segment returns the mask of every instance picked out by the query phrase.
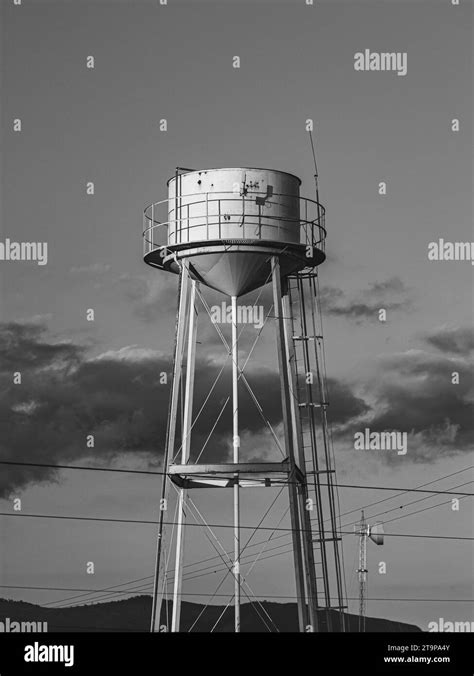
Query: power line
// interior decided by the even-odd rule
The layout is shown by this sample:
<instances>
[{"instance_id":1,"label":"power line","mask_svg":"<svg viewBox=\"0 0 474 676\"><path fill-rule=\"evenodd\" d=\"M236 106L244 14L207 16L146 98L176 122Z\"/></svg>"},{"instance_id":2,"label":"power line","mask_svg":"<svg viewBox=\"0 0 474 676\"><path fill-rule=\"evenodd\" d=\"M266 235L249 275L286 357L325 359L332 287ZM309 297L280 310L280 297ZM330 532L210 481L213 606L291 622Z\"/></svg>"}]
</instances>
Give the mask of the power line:
<instances>
[{"instance_id":1,"label":"power line","mask_svg":"<svg viewBox=\"0 0 474 676\"><path fill-rule=\"evenodd\" d=\"M404 518L413 514L419 513L417 512L410 512L409 514L405 514L399 517L389 520L391 521L395 521L400 518ZM436 505L434 505L419 511L425 511L442 505L443 504L448 504L446 503L439 503ZM279 536L274 539L278 539L278 537L288 537L284 535L283 536ZM279 549L281 546L285 546L286 545L281 545L280 547L272 548L275 549ZM199 575L195 575L194 577L200 577ZM272 556L278 556L278 554L276 554ZM412 502L419 502L419 500L415 501ZM267 558L271 558L271 556L269 557L264 557ZM189 579L194 579L193 577ZM427 498L422 498L425 499L429 499ZM284 553L288 553L286 552L281 552ZM409 503L407 504L411 504L413 503ZM194 572L198 572L200 571L196 571ZM287 550L290 551L292 550Z\"/></svg>"},{"instance_id":2,"label":"power line","mask_svg":"<svg viewBox=\"0 0 474 676\"><path fill-rule=\"evenodd\" d=\"M418 510L415 511L408 514L405 514L393 519L386 520L385 523L389 523L395 520L404 518L408 516L410 516L421 513L433 508L434 507L436 507L451 503L451 501L445 501L447 502L440 503L436 505ZM460 498L460 500L462 499L464 498Z\"/></svg>"},{"instance_id":3,"label":"power line","mask_svg":"<svg viewBox=\"0 0 474 676\"><path fill-rule=\"evenodd\" d=\"M128 585L137 584L135 583L142 582L142 584L144 580L151 580L154 576L150 575L144 577L118 584L110 586L100 591L100 593L106 592L110 592L111 596L118 592L112 592L111 590ZM48 603L44 605L49 605L61 603L83 597L95 592L96 591L91 589L89 593L76 595L65 599L59 599L53 602ZM83 591L81 590L71 589L70 591Z\"/></svg>"},{"instance_id":4,"label":"power line","mask_svg":"<svg viewBox=\"0 0 474 676\"><path fill-rule=\"evenodd\" d=\"M78 601L68 606L53 606L56 607L68 607L95 602L110 599L111 596L126 596L139 592L151 592L150 586L151 582L147 584L138 586L140 587L134 589L130 588L126 590L114 592L110 592L110 594L105 596L101 596L83 601L84 602ZM206 573L185 578L186 581L190 581L199 577L212 574L216 574L224 572L227 570L227 566L221 567L218 565L213 567ZM274 554L258 559L261 561L283 555L292 553L292 548L285 551L278 554ZM171 584L174 580L168 580L167 584ZM215 594L208 594L212 598ZM252 593L252 598L256 595ZM57 603L61 603L60 599Z\"/></svg>"},{"instance_id":5,"label":"power line","mask_svg":"<svg viewBox=\"0 0 474 676\"><path fill-rule=\"evenodd\" d=\"M440 539L449 539L470 540L474 539L474 538L459 537L453 536L445 536L422 534L386 534L389 535L399 537L420 537ZM130 589L122 591L116 592L112 592L105 597L110 599L110 596L114 596L118 595L121 596L126 595L128 596L141 590L139 589ZM262 559L270 558L284 554L290 553L291 550L277 554L273 554L269 556ZM203 575L194 575L201 571L190 571L191 576L192 575L191 579L202 576ZM284 530L286 531L291 529L273 528L262 528L262 529L275 531L276 530ZM209 568L214 568L212 572L216 573L221 571L215 569L214 565ZM55 603L63 603L69 599L59 600ZM90 602L96 602L102 599L90 599ZM114 587L123 586L128 583L123 583ZM255 531L255 527L243 527L245 528L249 528ZM220 527L219 525L213 524L209 524L215 527ZM348 535L348 534L352 535L352 532L347 532L344 534ZM199 526L199 524L188 524L194 526ZM138 582L141 580L139 579L133 582ZM51 518L56 518L50 514ZM195 563L190 565L197 565ZM141 585L142 588L145 585ZM278 536L281 537L286 537L284 536ZM203 573L206 574L211 574L209 573ZM131 582L127 584L134 583ZM13 514L16 515L21 515L17 514ZM281 547L277 547L276 549Z\"/></svg>"},{"instance_id":6,"label":"power line","mask_svg":"<svg viewBox=\"0 0 474 676\"><path fill-rule=\"evenodd\" d=\"M382 512L370 515L368 518L372 519L379 516L382 516L391 512L399 510L422 501L429 499L434 496L427 496L427 497L408 502L404 505L400 505L398 506ZM426 511L430 509L433 509L446 504L452 504L452 499L444 502L438 503L421 510L414 511L399 517L385 521L385 523L396 520L405 516L410 516L422 511ZM342 528L352 526L357 524L357 522L349 522L340 527ZM459 498L459 500L465 499L469 495L464 495ZM463 486L469 483L474 483L471 481L465 483L458 486Z\"/></svg>"},{"instance_id":7,"label":"power line","mask_svg":"<svg viewBox=\"0 0 474 676\"><path fill-rule=\"evenodd\" d=\"M216 572L216 564L195 570L191 570L188 574L184 576L184 580L191 580L206 574L204 571ZM127 582L111 586L102 591L106 592L128 584L130 585L148 580L154 576L149 575L145 577L127 581ZM185 565L184 568L188 568L220 558L219 556L213 556L196 562L192 562ZM82 594L64 599L60 599L54 602L50 602L56 604L61 603L88 595L89 594ZM256 547L262 544L266 544L269 540L265 540L252 544L247 544L245 548L250 549ZM266 551L272 551L287 546L288 542L273 548ZM168 583L173 582L173 574L168 578ZM135 591L144 586L143 584L132 591ZM112 595L121 592L111 592ZM278 536L275 539L281 538L283 536ZM203 575L197 575L197 573L201 573ZM283 537L287 537L286 533ZM231 552L227 552L229 555ZM146 586L148 587L149 582Z\"/></svg>"},{"instance_id":8,"label":"power line","mask_svg":"<svg viewBox=\"0 0 474 676\"><path fill-rule=\"evenodd\" d=\"M79 470L86 471L112 472L117 473L124 473L141 474L161 476L167 475L164 472L148 470L142 470L119 468L113 468L95 467L75 465L67 465L47 463L19 462L20 461L0 461L0 465L24 466L27 467L41 467L53 469Z\"/></svg>"},{"instance_id":9,"label":"power line","mask_svg":"<svg viewBox=\"0 0 474 676\"><path fill-rule=\"evenodd\" d=\"M199 569L190 571L184 576L184 580L189 581L193 580L197 578L222 571L218 563ZM103 590L108 591L127 584L133 584L153 577L148 575L146 578L140 578L136 580L132 580ZM221 557L215 556L203 560L187 564L185 568L198 565L213 560L218 559ZM84 594L64 599L60 599L52 603L57 604L80 598L89 594ZM127 591L137 591L141 590L146 591L151 583L142 584L137 588L133 588L129 587ZM266 551L268 552L273 551L288 546L288 542L272 548ZM248 549L258 546L261 544L266 544L269 540L265 540L252 545L248 545ZM173 583L173 574L168 577L168 584ZM123 594L123 590L116 592L110 592L110 595ZM268 556L261 559L272 558ZM289 552L281 552L282 555Z\"/></svg>"},{"instance_id":10,"label":"power line","mask_svg":"<svg viewBox=\"0 0 474 676\"><path fill-rule=\"evenodd\" d=\"M348 515L355 512L359 512L363 509L365 510L371 507L396 498L402 495L406 492L410 492L411 489L405 489L398 494L368 504L362 505L352 510L350 510L340 515L340 517ZM469 470L474 469L474 466L469 466L457 471L422 484L416 487L417 490L429 485L433 484Z\"/></svg>"},{"instance_id":11,"label":"power line","mask_svg":"<svg viewBox=\"0 0 474 676\"><path fill-rule=\"evenodd\" d=\"M85 600L84 603L95 603L102 600L109 600L113 596L128 596L142 592L149 592L150 582L146 584L142 584L134 588L129 587L128 589L112 592L109 590L129 584L136 583L149 578L153 576L147 576L147 577L115 585L102 590L91 590L78 596L62 599L46 604L47 605L55 604L55 607L73 607L82 604L78 601L68 606L60 606L56 605L72 600L93 594L108 592L106 596ZM190 580L210 574L221 572L218 566L210 566L208 569L204 568L197 571L190 571L189 576L184 579ZM291 549L290 549L278 554L272 554L261 559L262 560L291 553ZM286 546L286 544L272 548L270 551ZM196 562L187 565L190 566L199 564L201 562ZM203 571L209 570L208 571L199 575L194 574ZM169 580L169 585L173 580ZM281 538L286 536L277 536ZM214 558L218 557L210 557Z\"/></svg>"},{"instance_id":12,"label":"power line","mask_svg":"<svg viewBox=\"0 0 474 676\"><path fill-rule=\"evenodd\" d=\"M460 495L468 497L469 496L474 496L474 493L452 491L430 490L415 488L386 487L381 486L365 485L337 484L335 483L331 485L341 488L363 489L372 490L397 491L405 492L426 493L438 494L442 495L445 494ZM327 484L319 484L323 486L327 486ZM466 483L472 483L471 481ZM393 499L392 497L387 499Z\"/></svg>"},{"instance_id":13,"label":"power line","mask_svg":"<svg viewBox=\"0 0 474 676\"><path fill-rule=\"evenodd\" d=\"M391 601L414 602L445 602L474 603L474 599L463 599L445 598L441 599L423 598L408 598L388 597L384 598L380 597L374 597L366 599L372 601ZM101 589L69 588L45 586L6 585L0 585L0 588L37 590L46 591L79 591L101 593L107 590ZM293 599L297 599L296 595L279 595L264 594L253 596L264 599L268 598ZM183 596L206 597L211 596L210 592L183 592L179 595ZM211 594L219 597L224 597L228 598L229 594L222 593L222 594ZM357 600L359 597L348 597L349 600ZM143 596L148 596L148 594L143 594Z\"/></svg>"},{"instance_id":14,"label":"power line","mask_svg":"<svg viewBox=\"0 0 474 676\"><path fill-rule=\"evenodd\" d=\"M222 570L218 563L207 567L191 571L183 578L188 581L211 574L220 572ZM148 591L149 583L140 585L136 588L130 588L124 591L111 592L109 598L113 595L122 595L140 591ZM151 575L146 578L140 578L137 580L131 580L122 584L107 588L106 591L128 584L133 584L152 577ZM186 567L192 567L206 562L215 560L220 557L215 556L188 564ZM59 604L82 596L86 596L89 594L83 594L78 596L61 599L51 603ZM284 554L290 553L291 549L265 557L262 560L275 557ZM288 542L267 550L269 552L288 546ZM248 546L252 548L268 542L264 540ZM275 540L290 536L286 533L273 538ZM172 583L172 577L169 578L168 585Z\"/></svg>"},{"instance_id":15,"label":"power line","mask_svg":"<svg viewBox=\"0 0 474 676\"><path fill-rule=\"evenodd\" d=\"M87 600L85 603L94 603L98 601L110 599L111 596L127 596L139 592L145 592L149 591L150 583L141 585L137 588L129 588L123 591L111 592L104 597L101 597ZM188 576L185 579L189 581L206 575L218 573L222 571L218 564L207 568L201 569L208 572L194 571L190 571ZM291 553L292 549L291 548L277 554L270 554L269 556L263 557L259 560L264 560ZM412 534L404 534L403 537L418 537L418 535ZM286 544L272 548L271 551L287 546ZM63 603L69 599L62 599L54 603ZM172 584L172 580L168 580L168 584ZM76 602L75 606L81 602ZM194 573L202 573L198 575ZM121 586L128 583L123 583ZM278 537L284 537L283 535ZM196 565L195 563L190 565ZM59 607L65 607L64 605Z\"/></svg>"},{"instance_id":16,"label":"power line","mask_svg":"<svg viewBox=\"0 0 474 676\"><path fill-rule=\"evenodd\" d=\"M52 469L91 471L138 474L156 476L169 476L166 472L150 470L143 470L119 468L89 467L91 466L70 465L13 461L0 461L0 465L20 466L31 467L42 467ZM410 488L370 485L351 484L331 483L333 487L354 489L371 490L398 491L403 493L408 492L414 492L438 494L449 494L467 496L474 496L474 493L451 491L429 490L419 488ZM308 476L315 474L312 470L305 473ZM472 469L471 467L452 474L454 474ZM319 484L325 488L329 484ZM432 483L442 480L443 479L435 479ZM284 481L285 485L290 482Z\"/></svg>"},{"instance_id":17,"label":"power line","mask_svg":"<svg viewBox=\"0 0 474 676\"><path fill-rule=\"evenodd\" d=\"M104 591L108 591L127 584L133 584L141 581L145 579L149 579L149 576L145 578L141 578L117 585L110 587ZM202 570L206 571L210 568L214 568L216 566L212 566L202 569L198 569L197 571L190 571L191 576L192 575L191 579L202 576L203 575L196 575L196 573L200 573ZM186 567L197 565L204 562L216 559L217 557L208 557L210 558L195 562L187 565ZM139 591L139 589L135 589L122 592L112 592L109 596L117 594L121 595L126 594L133 593L131 592ZM69 600L73 600L78 597L72 597L69 599L64 599L56 601L55 603L63 603ZM442 477L438 479L429 483L434 483L442 480L453 475L447 475L446 477ZM253 545L249 545L249 547L253 547L265 543L265 541L258 542ZM283 535L278 536L274 539L278 539L284 537L288 537L288 533ZM452 474L457 474L471 468L465 468L465 470L461 470L456 472ZM281 548L281 547L286 545L282 545L279 547L273 548L270 551ZM438 505L434 505L427 509L429 509L439 506ZM276 554L264 558L270 558L273 556L279 556ZM402 515L403 517L411 515L406 513L406 515ZM403 518L401 517L397 517L391 521L397 520L397 518ZM280 554L284 554L288 552L283 552ZM205 575L210 573L204 573ZM392 499L391 497L387 499ZM383 500L379 502L386 501ZM392 509L388 511L393 511ZM424 509L420 511L425 511ZM79 599L81 596L79 594ZM85 594L86 596L89 594ZM84 594L81 595L84 596Z\"/></svg>"},{"instance_id":18,"label":"power line","mask_svg":"<svg viewBox=\"0 0 474 676\"><path fill-rule=\"evenodd\" d=\"M156 472L140 470L113 469L111 468L97 468L73 466L66 465L62 466L54 465L47 465L53 468L78 469L82 469L96 471L105 471L133 473L156 474L164 474ZM439 478L425 484L420 485L424 486L432 484L473 468L470 466L463 469ZM129 581L118 585L115 585L104 590L104 592L110 590L129 584L136 584L136 583L146 579L150 579L151 575L147 577ZM205 562L214 560L219 557L212 557L188 564L186 567L190 567L198 565ZM4 461L0 461L0 464L9 464L13 465L18 464L24 464L32 466L43 466L38 463L20 463ZM129 595L134 592L138 592L139 588L135 589L130 589L124 592L112 592L109 597L116 594L122 595L126 594ZM399 497L395 495L365 506L367 507L371 506ZM431 537L427 535L409 534L392 534L392 535L409 537L413 536L418 537ZM206 568L195 571L188 571L191 576L190 580L200 576L195 574L207 569ZM473 538L456 538L448 536L436 536L437 538L444 539L466 539L470 540ZM78 597L71 597L71 599L63 599L50 603L60 603L77 598ZM413 491L420 492L419 489L404 489L401 493ZM252 545L249 545L250 549L263 543L266 541L260 541ZM278 539L288 537L290 533L286 533L273 539ZM82 595L86 595L97 593L97 590L92 590ZM408 516L411 514L406 514L391 520L391 521ZM344 516L358 510L352 510L343 514ZM4 514L6 515L23 516L23 514ZM57 518L53 515L48 515L47 518ZM439 505L432 505L428 510ZM269 557L264 558L271 558L271 556L278 556L278 554L274 554ZM377 487L381 489L386 489L388 487ZM277 549L284 545L279 546L271 549ZM448 494L451 492L449 491L443 492ZM215 566L210 566L209 568L215 568ZM277 529L281 531L286 529ZM283 552L280 554L284 554L288 552ZM419 510L423 512L427 510ZM103 593L101 589L99 593ZM40 516L38 515L30 515L33 516ZM349 485L343 485L349 487ZM224 524L222 527L226 527Z\"/></svg>"},{"instance_id":19,"label":"power line","mask_svg":"<svg viewBox=\"0 0 474 676\"><path fill-rule=\"evenodd\" d=\"M375 502L364 505L352 510L348 511L339 516L345 516L357 511L360 509L366 509L381 503L392 500L410 490L403 490L402 492L390 497L379 500ZM468 470L472 469L471 466L450 474L420 485L418 488L438 482ZM391 510L373 515L368 518L374 518L377 516L394 511L403 507L403 505L389 509ZM350 525L354 525L358 522L349 522L340 528ZM408 502L406 506L421 501L419 500ZM471 481L458 485L458 487L466 485L468 483L473 483ZM461 493L453 493L459 495ZM446 503L438 503L442 505ZM432 507L438 506L437 504ZM423 498L428 500L429 498Z\"/></svg>"},{"instance_id":20,"label":"power line","mask_svg":"<svg viewBox=\"0 0 474 676\"><path fill-rule=\"evenodd\" d=\"M155 525L159 522L152 520L142 520L96 517L84 517L65 515L35 514L0 512L0 516L13 517L20 517L83 521L98 522L127 523L150 525ZM446 536L430 534L414 534L384 533L388 536L395 537L415 537L437 539L462 540L474 540L474 537L456 536ZM281 531L292 532L292 528L274 527L266 527L260 526L259 530ZM216 528L233 528L232 524L219 524L209 523L208 526ZM202 528L202 524L196 523L189 523L186 527L198 527ZM256 526L242 525L241 529L255 530ZM353 535L353 531L341 531L339 535ZM173 525L176 523L171 521L169 522L163 522L167 525ZM305 532L306 529L299 528L300 532ZM427 509L439 506L435 505Z\"/></svg>"}]
</instances>

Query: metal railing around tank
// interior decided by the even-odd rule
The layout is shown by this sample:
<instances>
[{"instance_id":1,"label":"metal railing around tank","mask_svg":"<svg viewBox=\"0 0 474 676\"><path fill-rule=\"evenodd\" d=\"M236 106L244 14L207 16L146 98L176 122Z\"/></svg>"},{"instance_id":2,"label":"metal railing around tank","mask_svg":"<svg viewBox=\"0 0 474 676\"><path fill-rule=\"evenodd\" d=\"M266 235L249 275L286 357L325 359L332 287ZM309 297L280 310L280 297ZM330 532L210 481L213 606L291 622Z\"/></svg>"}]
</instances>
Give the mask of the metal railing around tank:
<instances>
[{"instance_id":1,"label":"metal railing around tank","mask_svg":"<svg viewBox=\"0 0 474 676\"><path fill-rule=\"evenodd\" d=\"M326 231L325 226L325 209L318 201L295 195L274 193L270 198L264 193L253 192L249 195L238 195L234 192L219 191L217 198L215 192L189 194L165 199L148 205L144 210L142 232L144 248L144 255L174 245L191 243L196 244L227 239L251 241L276 241L282 244L297 244L314 247L324 251ZM264 213L264 209L273 207L283 211L287 209L300 214L298 218L289 216ZM234 213L228 211L228 205L231 201L239 204L239 210ZM192 231L198 227L204 235L202 239L192 237ZM239 237L229 235L230 226L239 227ZM198 196L204 199L182 204L180 200L193 198ZM179 213L179 218L168 219L173 210ZM190 211L199 205L200 214L192 215ZM273 227L276 237L268 236ZM164 215L166 220L161 220L160 214ZM246 209L246 205L252 205L251 209ZM169 209L170 204L174 205L174 209ZM295 229L300 239L295 237ZM297 230L292 224L299 226Z\"/></svg>"}]
</instances>

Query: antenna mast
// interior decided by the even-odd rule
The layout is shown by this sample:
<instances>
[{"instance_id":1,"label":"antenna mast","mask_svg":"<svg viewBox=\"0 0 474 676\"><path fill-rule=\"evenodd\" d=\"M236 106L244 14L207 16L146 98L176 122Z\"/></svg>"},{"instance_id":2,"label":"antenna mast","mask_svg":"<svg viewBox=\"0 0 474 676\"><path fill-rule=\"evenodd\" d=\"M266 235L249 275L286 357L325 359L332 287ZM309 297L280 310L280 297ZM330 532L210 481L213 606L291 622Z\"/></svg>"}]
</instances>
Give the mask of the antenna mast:
<instances>
[{"instance_id":1,"label":"antenna mast","mask_svg":"<svg viewBox=\"0 0 474 676\"><path fill-rule=\"evenodd\" d=\"M358 571L359 577L359 619L358 628L359 632L365 632L365 626L366 597L367 577L367 545L368 525L365 519L364 512L362 509L361 516L361 520L358 525L359 541L359 566Z\"/></svg>"}]
</instances>

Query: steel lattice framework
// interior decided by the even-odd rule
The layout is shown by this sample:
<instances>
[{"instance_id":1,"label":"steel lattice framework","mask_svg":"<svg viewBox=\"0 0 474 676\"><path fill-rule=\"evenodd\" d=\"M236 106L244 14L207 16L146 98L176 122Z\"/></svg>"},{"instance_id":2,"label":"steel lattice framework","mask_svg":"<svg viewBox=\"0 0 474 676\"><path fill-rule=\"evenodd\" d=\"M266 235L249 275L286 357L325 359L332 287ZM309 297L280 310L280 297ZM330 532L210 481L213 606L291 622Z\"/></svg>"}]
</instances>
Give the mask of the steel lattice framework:
<instances>
[{"instance_id":1,"label":"steel lattice framework","mask_svg":"<svg viewBox=\"0 0 474 676\"><path fill-rule=\"evenodd\" d=\"M164 460L167 478L163 480L160 506L166 506L171 486L177 491L173 603L171 631L180 631L185 530L188 513L197 513L214 547L222 549L220 556L233 580L234 630L241 631L241 597L254 595L241 571L242 550L240 520L242 489L249 485L287 487L299 627L300 631L344 631L343 570L337 521L337 497L334 485L335 466L327 418L327 397L317 274L317 267L324 259L325 211L318 201L299 198L299 179L283 172L252 169L226 169L183 173L178 172L169 182L170 197L144 210L144 261L156 268L179 274L179 300L175 331L173 369ZM231 338L229 343L218 326L214 324L231 362L231 389L222 409L230 402L232 409L232 462L204 463L192 453L193 428L203 408L196 414L193 400L199 308L211 313L200 286L209 286L230 296ZM242 366L239 349L238 298L250 290L261 288L271 282L282 417L282 439L277 436L244 372L250 353ZM239 391L245 387L284 458L279 462L242 462L240 447ZM233 555L228 555L193 502L191 493L198 489L231 488L233 496ZM158 631L166 578L168 548L163 509L160 509L151 630ZM229 182L242 175L239 193L227 191ZM163 220L157 217L159 205L168 207ZM274 624L261 604L262 613ZM156 234L165 233L164 243Z\"/></svg>"}]
</instances>

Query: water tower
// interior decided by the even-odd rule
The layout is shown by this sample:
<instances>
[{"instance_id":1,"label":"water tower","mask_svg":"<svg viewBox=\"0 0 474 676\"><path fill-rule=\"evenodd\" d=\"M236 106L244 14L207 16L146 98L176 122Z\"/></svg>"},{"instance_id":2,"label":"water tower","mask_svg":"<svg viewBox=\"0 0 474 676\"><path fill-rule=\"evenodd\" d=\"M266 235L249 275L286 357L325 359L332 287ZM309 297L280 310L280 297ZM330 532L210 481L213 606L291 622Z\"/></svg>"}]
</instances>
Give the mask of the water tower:
<instances>
[{"instance_id":1,"label":"water tower","mask_svg":"<svg viewBox=\"0 0 474 676\"><path fill-rule=\"evenodd\" d=\"M300 197L300 179L290 173L258 168L225 168L188 171L180 168L168 182L168 197L147 207L144 212L144 260L148 265L179 276L179 303L177 316L173 370L164 461L165 475L162 485L162 500L166 500L169 486L173 483L178 492L171 631L179 631L187 498L194 489L230 488L233 499L233 554L231 564L234 587L235 632L239 632L242 583L240 506L247 486L287 486L299 627L300 631L332 631L336 610L343 630L343 601L340 538L337 528L333 457L326 421L327 396L325 391L322 337L318 322L317 266L324 261L325 210L317 200ZM238 390L243 387L256 399L239 362L239 297L268 284L272 284L273 304L272 320L275 324L283 427L283 460L279 462L241 462ZM200 290L207 286L230 298L231 344L220 334L231 361L232 373L229 397L232 407L232 421L228 439L232 441L232 462L206 463L191 461L193 437L193 404L198 296L205 310L210 311ZM165 512L160 510L151 631L158 630L165 578Z\"/></svg>"}]
</instances>

